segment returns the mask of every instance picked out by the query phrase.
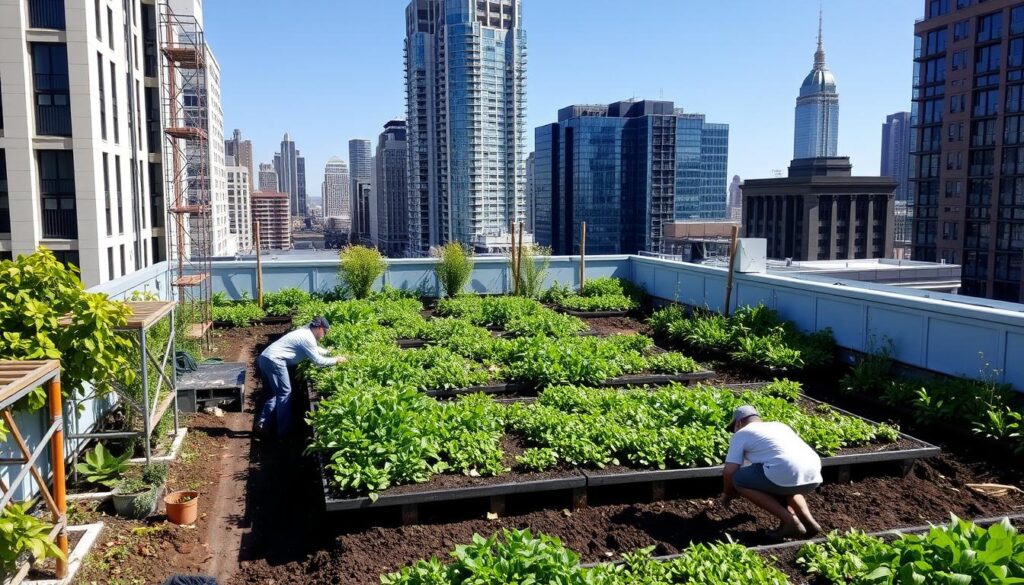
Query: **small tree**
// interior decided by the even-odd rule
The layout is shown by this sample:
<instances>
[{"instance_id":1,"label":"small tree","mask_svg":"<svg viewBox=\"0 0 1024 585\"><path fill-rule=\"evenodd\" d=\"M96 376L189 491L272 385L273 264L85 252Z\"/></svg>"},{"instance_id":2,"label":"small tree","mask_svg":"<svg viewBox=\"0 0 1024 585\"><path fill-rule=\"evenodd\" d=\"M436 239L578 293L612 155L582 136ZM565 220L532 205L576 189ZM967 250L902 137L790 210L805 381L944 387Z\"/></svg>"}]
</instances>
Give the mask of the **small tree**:
<instances>
[{"instance_id":1,"label":"small tree","mask_svg":"<svg viewBox=\"0 0 1024 585\"><path fill-rule=\"evenodd\" d=\"M340 252L340 259L339 276L342 282L351 294L358 299L364 299L368 297L376 280L383 274L386 269L387 265L379 251L365 246L353 245L345 248Z\"/></svg>"},{"instance_id":2,"label":"small tree","mask_svg":"<svg viewBox=\"0 0 1024 585\"><path fill-rule=\"evenodd\" d=\"M435 251L438 261L434 270L441 283L445 296L453 297L461 293L470 279L475 263L469 250L459 242L451 242Z\"/></svg>"},{"instance_id":3,"label":"small tree","mask_svg":"<svg viewBox=\"0 0 1024 585\"><path fill-rule=\"evenodd\" d=\"M549 269L551 249L532 244L522 246L521 251L522 256L519 262L518 287L519 295L537 299L540 295ZM515 266L512 273L515 273ZM512 262L510 257L509 262Z\"/></svg>"}]
</instances>

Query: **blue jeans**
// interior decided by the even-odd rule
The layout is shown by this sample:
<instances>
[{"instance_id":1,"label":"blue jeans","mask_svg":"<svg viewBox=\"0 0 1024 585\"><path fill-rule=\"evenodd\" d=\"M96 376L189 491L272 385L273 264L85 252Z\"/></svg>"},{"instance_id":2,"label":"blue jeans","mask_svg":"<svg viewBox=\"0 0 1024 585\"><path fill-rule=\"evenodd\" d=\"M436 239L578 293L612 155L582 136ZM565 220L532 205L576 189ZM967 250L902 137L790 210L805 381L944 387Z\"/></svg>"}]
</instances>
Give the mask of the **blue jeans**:
<instances>
[{"instance_id":1,"label":"blue jeans","mask_svg":"<svg viewBox=\"0 0 1024 585\"><path fill-rule=\"evenodd\" d=\"M291 420L291 390L289 374L286 364L265 357L261 355L258 362L259 369L267 396L266 400L257 420L257 426L262 429L268 428L267 425L276 422L276 432L279 437L285 436L290 426Z\"/></svg>"}]
</instances>

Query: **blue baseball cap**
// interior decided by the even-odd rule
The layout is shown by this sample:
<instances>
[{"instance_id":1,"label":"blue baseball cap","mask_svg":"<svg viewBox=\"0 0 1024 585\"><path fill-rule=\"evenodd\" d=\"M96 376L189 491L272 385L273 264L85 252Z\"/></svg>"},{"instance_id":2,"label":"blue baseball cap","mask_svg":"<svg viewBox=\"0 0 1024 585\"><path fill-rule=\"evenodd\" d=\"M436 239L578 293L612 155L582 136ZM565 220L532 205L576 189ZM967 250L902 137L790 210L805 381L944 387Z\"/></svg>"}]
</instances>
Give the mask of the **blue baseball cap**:
<instances>
[{"instance_id":1,"label":"blue baseball cap","mask_svg":"<svg viewBox=\"0 0 1024 585\"><path fill-rule=\"evenodd\" d=\"M759 416L757 411L752 405L743 405L734 409L733 415L729 427L729 431L734 428L736 423L753 416Z\"/></svg>"},{"instance_id":2,"label":"blue baseball cap","mask_svg":"<svg viewBox=\"0 0 1024 585\"><path fill-rule=\"evenodd\" d=\"M310 322L309 326L312 330L312 328L322 328L326 331L330 329L330 324L325 318L321 316L317 316Z\"/></svg>"}]
</instances>

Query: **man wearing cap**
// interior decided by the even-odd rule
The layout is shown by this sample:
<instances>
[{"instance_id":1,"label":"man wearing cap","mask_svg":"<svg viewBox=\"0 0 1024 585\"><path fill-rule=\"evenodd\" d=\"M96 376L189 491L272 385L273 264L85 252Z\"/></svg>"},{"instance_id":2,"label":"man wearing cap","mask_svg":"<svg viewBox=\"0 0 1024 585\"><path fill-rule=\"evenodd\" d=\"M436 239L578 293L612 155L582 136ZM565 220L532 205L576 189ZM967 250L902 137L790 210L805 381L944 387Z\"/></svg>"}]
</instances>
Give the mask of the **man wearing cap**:
<instances>
[{"instance_id":1,"label":"man wearing cap","mask_svg":"<svg viewBox=\"0 0 1024 585\"><path fill-rule=\"evenodd\" d=\"M781 525L771 534L777 538L812 536L822 530L809 510L804 494L812 493L822 482L820 457L785 423L763 421L753 406L745 405L735 409L730 426L733 434L725 461L723 480L724 485L723 504L727 507L738 494L778 518Z\"/></svg>"},{"instance_id":2,"label":"man wearing cap","mask_svg":"<svg viewBox=\"0 0 1024 585\"><path fill-rule=\"evenodd\" d=\"M258 365L268 396L256 422L255 429L256 436L266 436L269 432L269 426L276 422L276 431L279 438L287 433L291 420L291 389L287 366L297 364L308 359L319 367L327 367L347 362L346 356L332 357L328 350L319 346L318 342L325 336L330 326L324 317L315 317L308 326L300 328L287 334L266 348L259 357Z\"/></svg>"}]
</instances>

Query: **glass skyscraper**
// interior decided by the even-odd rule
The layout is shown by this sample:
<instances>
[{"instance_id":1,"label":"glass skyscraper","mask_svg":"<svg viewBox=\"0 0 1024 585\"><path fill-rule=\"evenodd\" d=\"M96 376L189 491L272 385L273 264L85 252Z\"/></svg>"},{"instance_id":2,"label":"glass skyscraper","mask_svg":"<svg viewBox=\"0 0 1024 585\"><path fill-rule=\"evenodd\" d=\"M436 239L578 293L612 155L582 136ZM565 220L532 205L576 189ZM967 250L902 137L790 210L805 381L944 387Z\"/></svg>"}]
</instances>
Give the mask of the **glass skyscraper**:
<instances>
[{"instance_id":1,"label":"glass skyscraper","mask_svg":"<svg viewBox=\"0 0 1024 585\"><path fill-rule=\"evenodd\" d=\"M587 222L587 251L594 254L636 253L643 250L661 251L664 225L678 218L718 219L726 216L726 166L728 155L728 125L707 123L703 115L685 113L671 102L647 100L619 102L608 105L576 105L559 110L559 122L535 129L534 211L533 223L538 243L552 247L554 254L578 254L581 223Z\"/></svg>"},{"instance_id":2,"label":"glass skyscraper","mask_svg":"<svg viewBox=\"0 0 1024 585\"><path fill-rule=\"evenodd\" d=\"M813 68L804 80L797 99L795 113L794 159L829 157L837 157L838 137L839 99L835 78L826 65L822 39L821 20L819 15L819 28L817 49L815 53Z\"/></svg>"},{"instance_id":3,"label":"glass skyscraper","mask_svg":"<svg viewBox=\"0 0 1024 585\"><path fill-rule=\"evenodd\" d=\"M525 88L526 36L522 26L520 0L481 3L474 0L412 0L407 7L406 70L410 160L409 179L409 221L410 253L426 256L432 246L458 240L481 251L496 251L509 246L509 225L525 219Z\"/></svg>"}]
</instances>

